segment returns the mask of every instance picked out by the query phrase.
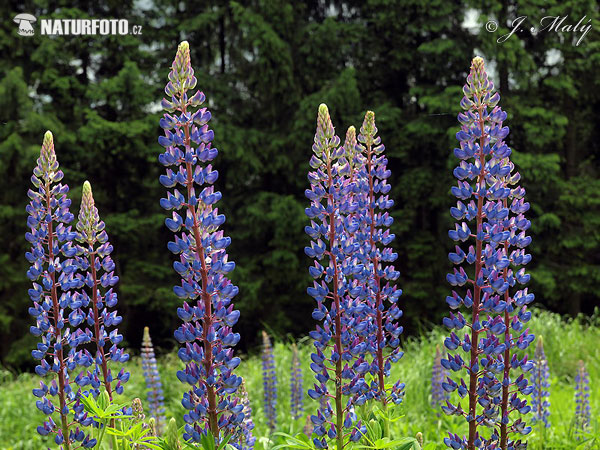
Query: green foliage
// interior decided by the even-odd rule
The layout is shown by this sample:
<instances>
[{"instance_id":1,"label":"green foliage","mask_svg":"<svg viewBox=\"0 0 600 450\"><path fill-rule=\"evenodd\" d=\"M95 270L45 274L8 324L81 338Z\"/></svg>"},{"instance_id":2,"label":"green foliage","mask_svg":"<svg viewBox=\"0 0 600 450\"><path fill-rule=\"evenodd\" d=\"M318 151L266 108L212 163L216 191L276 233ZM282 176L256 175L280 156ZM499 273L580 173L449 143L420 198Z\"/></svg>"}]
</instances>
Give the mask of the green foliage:
<instances>
[{"instance_id":1,"label":"green foliage","mask_svg":"<svg viewBox=\"0 0 600 450\"><path fill-rule=\"evenodd\" d=\"M600 434L600 395L596 381L600 379L600 311L591 319L563 320L556 314L535 310L530 325L533 334L543 337L551 374L550 413L551 429L536 427L528 439L532 450L552 449L556 450L591 449L598 445ZM428 332L419 339L412 338L404 343L405 356L400 364L394 366L391 379L407 380L406 398L399 408L391 407L389 413L358 409L356 414L367 423L369 440L361 440L354 448L384 448L391 443L382 435L388 421L390 430L389 440L404 442L396 447L417 450L417 433L422 433L423 450L441 450L445 448L441 441L448 429L466 432L463 420L438 414L430 405L430 377L436 345L441 345L447 331L439 327ZM0 450L38 450L44 446L44 440L36 433L35 429L43 414L31 407L35 398L30 393L37 380L35 375L24 374L15 378L0 370ZM312 442L301 435L306 419L290 420L289 402L281 401L278 406L279 432L270 436L263 410L261 363L259 355L251 355L244 359L240 367L240 375L244 377L250 398L257 439L255 450L273 450L287 448L314 449ZM183 366L175 354L168 354L158 362L164 389L168 416L174 417L168 424L166 433L154 443L163 450L179 450L187 448L181 440L183 408L180 403L182 387L174 374ZM574 393L576 366L580 359L585 361L590 375L592 423L584 440L576 441L573 435L572 420L575 410ZM280 341L275 343L274 350L280 398L289 398L289 370L292 354L291 345ZM116 396L115 405L129 405L134 397L144 398L145 386L140 361L135 359L125 367L132 375L124 396ZM106 422L114 412L114 407L101 397L96 408L90 403L89 410ZM309 371L311 346L305 341L299 343L298 349L305 373ZM309 415L314 413L318 403L305 396L305 414ZM305 376L305 391L312 381ZM103 445L109 444L105 436Z\"/></svg>"}]
</instances>

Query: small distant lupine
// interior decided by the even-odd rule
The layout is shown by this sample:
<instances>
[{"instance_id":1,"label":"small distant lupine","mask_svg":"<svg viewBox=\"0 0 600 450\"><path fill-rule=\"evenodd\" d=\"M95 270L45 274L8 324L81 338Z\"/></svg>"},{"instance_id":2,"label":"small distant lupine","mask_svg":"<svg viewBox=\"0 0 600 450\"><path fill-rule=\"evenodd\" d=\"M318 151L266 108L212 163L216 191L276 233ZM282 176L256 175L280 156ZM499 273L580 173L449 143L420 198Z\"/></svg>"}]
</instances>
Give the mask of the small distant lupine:
<instances>
[{"instance_id":1,"label":"small distant lupine","mask_svg":"<svg viewBox=\"0 0 600 450\"><path fill-rule=\"evenodd\" d=\"M263 330L262 335L263 344L262 353L263 387L263 395L265 416L267 420L267 426L271 432L275 431L277 419L277 382L275 360L272 345L269 337L267 333Z\"/></svg>"},{"instance_id":2,"label":"small distant lupine","mask_svg":"<svg viewBox=\"0 0 600 450\"><path fill-rule=\"evenodd\" d=\"M164 412L165 412L164 403L164 398L161 380L157 365L155 354L148 327L144 327L141 353L142 365L147 388L148 390L147 395L148 409L151 416L155 418L156 424L156 429L160 432L165 421Z\"/></svg>"},{"instance_id":3,"label":"small distant lupine","mask_svg":"<svg viewBox=\"0 0 600 450\"><path fill-rule=\"evenodd\" d=\"M55 443L65 450L81 447L92 448L97 443L82 429L92 424L92 418L88 417L80 400L81 390L76 381L84 385L85 380L71 378L78 366L85 368L93 363L92 355L78 347L90 342L90 336L77 328L85 319L81 297L71 290L80 286L74 276L77 267L73 260L77 249L72 245L77 233L68 225L75 217L69 211L71 201L67 198L68 186L58 183L64 178L55 154L52 132L47 131L44 136L42 148L31 181L37 190L28 190L29 203L27 224L30 229L25 238L32 244L31 252L26 252L26 258L32 264L26 275L34 283L29 293L34 305L28 311L37 320L30 330L33 335L42 338L36 349L32 351L32 356L41 362L34 368L37 374L45 378L50 373L57 374L48 385L40 380L40 387L32 391L37 398L36 405L49 419L36 429L43 437L53 433ZM58 424L53 420L58 415Z\"/></svg>"},{"instance_id":4,"label":"small distant lupine","mask_svg":"<svg viewBox=\"0 0 600 450\"><path fill-rule=\"evenodd\" d=\"M290 407L292 419L296 420L302 417L304 411L303 404L303 374L302 367L298 353L297 345L293 344L292 349L291 377L290 388Z\"/></svg>"},{"instance_id":5,"label":"small distant lupine","mask_svg":"<svg viewBox=\"0 0 600 450\"><path fill-rule=\"evenodd\" d=\"M591 415L589 398L590 394L589 375L583 361L579 361L577 373L575 377L576 386L575 389L575 402L576 406L575 413L575 435L579 437L586 431L590 424Z\"/></svg>"},{"instance_id":6,"label":"small distant lupine","mask_svg":"<svg viewBox=\"0 0 600 450\"><path fill-rule=\"evenodd\" d=\"M358 143L352 153L349 148L345 149L348 156L354 156L352 165L354 169L353 178L356 184L355 197L357 207L354 217L359 221L359 227L355 234L355 241L359 246L359 251L352 256L352 263L358 284L351 289L351 294L364 301L371 319L366 334L366 351L374 357L369 371L377 380L372 383L370 391L366 394L367 398L373 397L384 405L390 402L400 404L404 397L404 384L399 380L386 390L385 379L390 376L391 364L399 361L404 354L401 350L399 337L404 329L397 323L402 313L397 303L402 291L393 284L399 277L400 273L391 265L399 256L389 247L395 236L388 230L394 220L387 211L395 203L388 196L391 186L387 181L392 172L386 168L387 159L384 153L385 147L378 136L374 112L367 111L357 139ZM345 148L354 145L351 129L346 139Z\"/></svg>"},{"instance_id":7,"label":"small distant lupine","mask_svg":"<svg viewBox=\"0 0 600 450\"><path fill-rule=\"evenodd\" d=\"M232 446L239 450L253 450L256 439L253 435L253 430L255 426L252 419L252 410L251 408L247 390L243 381L238 390L238 394L240 398L241 405L243 406L244 420L242 426L238 428L237 434L229 442Z\"/></svg>"},{"instance_id":8,"label":"small distant lupine","mask_svg":"<svg viewBox=\"0 0 600 450\"><path fill-rule=\"evenodd\" d=\"M198 442L203 434L211 433L217 442L221 442L223 435L234 435L244 420L243 408L235 394L243 379L232 372L240 364L240 359L234 356L233 348L241 337L231 329L239 319L239 311L235 310L231 300L239 291L226 276L236 265L228 259L226 248L232 240L219 229L226 219L214 206L221 197L221 193L214 190L213 184L219 175L208 162L215 158L219 152L211 144L215 133L207 127L212 114L205 108L198 108L206 98L200 90L188 95L197 83L190 60L190 50L187 42L182 42L178 48L165 90L170 99L163 99L161 105L166 112L160 122L165 134L157 140L166 149L159 157L160 163L167 167L166 173L160 177L160 182L169 189L167 197L160 200L161 207L173 211L172 217L166 219L166 225L175 235L175 240L168 243L169 250L180 257L172 264L182 279L181 284L174 287L175 294L184 300L182 307L178 308L178 316L184 323L174 332L176 340L183 345L177 354L187 367L177 373L178 380L189 385L189 391L184 393L182 403L188 412L184 416L185 426L184 439Z\"/></svg>"},{"instance_id":9,"label":"small distant lupine","mask_svg":"<svg viewBox=\"0 0 600 450\"><path fill-rule=\"evenodd\" d=\"M130 374L123 367L115 377L108 365L108 358L117 363L125 363L130 357L118 347L124 338L115 327L109 333L108 329L118 326L122 320L115 309L117 302L117 294L113 290L113 286L119 281L114 272L115 265L110 255L114 247L109 242L104 222L100 218L94 200L90 183L85 180L82 191L82 200L77 225L77 253L76 262L80 272L76 276L82 284L80 301L86 305L90 304L87 316L87 325L93 327L93 331L85 330L95 344L95 353L93 371L83 372L77 377L89 380L94 396L98 396L100 385L104 386L111 400L113 396L113 389L118 394L123 394L123 385L129 380ZM91 298L86 291L86 287L90 290ZM104 347L111 344L110 349Z\"/></svg>"},{"instance_id":10,"label":"small distant lupine","mask_svg":"<svg viewBox=\"0 0 600 450\"><path fill-rule=\"evenodd\" d=\"M436 347L436 353L434 359L432 371L431 390L431 405L436 409L440 407L445 401L449 399L449 395L443 387L442 385L448 375L447 370L441 365L442 354L438 345Z\"/></svg>"},{"instance_id":11,"label":"small distant lupine","mask_svg":"<svg viewBox=\"0 0 600 450\"><path fill-rule=\"evenodd\" d=\"M315 352L311 356L311 368L317 381L308 392L312 399L331 398L335 406L334 412L327 401L327 408L321 408L311 418L316 436L312 441L317 448L328 448L327 438L335 441L338 450L342 450L348 441L358 441L366 429L357 419L352 407L368 388L363 377L371 365L363 359L366 345L359 335L367 329L367 320L361 321L363 307L360 301L349 296L350 280L354 268L351 262L358 245L355 245L353 234L359 227L353 215L356 206L351 193L353 185L349 180L352 172L339 138L335 133L327 106L322 104L319 108L310 167L315 170L308 173L308 178L311 185L305 192L312 205L305 210L312 223L304 229L311 238L310 247L305 247L305 253L316 260L308 272L316 280L307 290L317 303L312 315L314 319L322 323L309 335L314 339ZM330 384L335 392L330 393Z\"/></svg>"},{"instance_id":12,"label":"small distant lupine","mask_svg":"<svg viewBox=\"0 0 600 450\"><path fill-rule=\"evenodd\" d=\"M509 440L512 433L528 434L531 430L520 417L511 423L510 416L513 411L524 415L531 409L523 397L531 393L532 389L523 373L516 377L510 377L510 370L529 371L533 365L526 357L519 359L516 351L525 350L535 337L522 325L532 316L525 308L535 297L524 288L511 293L509 288L529 282L529 276L521 266L527 264L532 258L524 249L532 239L524 234L531 224L523 215L530 207L524 200L524 188L515 186L520 178L509 158L511 151L504 141L510 129L501 125L507 115L497 105L500 98L487 76L482 58L477 57L472 60L471 70L463 90L465 95L460 103L465 112L457 115L462 129L456 134L461 146L453 151L461 161L454 171L459 185L452 187L452 194L458 198L457 206L451 209L451 214L458 222L448 236L458 243L455 252L449 253L449 259L459 267L446 277L452 286L468 286L463 298L455 291L446 299L453 312L443 321L446 326L454 330L469 329L462 339L453 331L445 341L446 348L453 352L460 347L468 356L467 362L457 353L441 360L446 369L456 372L467 371L467 382L462 377L458 383L449 378L443 385L448 392L457 391L460 398L468 396L468 411L463 411L461 406L448 402L442 408L446 413L464 416L469 424L468 438L451 433L444 441L450 447L456 449L494 448L520 450L526 448L526 442ZM472 311L471 319L469 323L458 309L463 305ZM481 425L492 429L490 438L481 437L478 429ZM468 265L475 265L470 276L461 265L465 260ZM471 239L476 242L465 250L460 246ZM471 230L468 222L475 219L475 229ZM511 330L521 334L514 338Z\"/></svg>"},{"instance_id":13,"label":"small distant lupine","mask_svg":"<svg viewBox=\"0 0 600 450\"><path fill-rule=\"evenodd\" d=\"M546 428L550 426L548 418L550 414L549 390L550 386L549 377L549 368L547 359L544 350L542 337L540 336L537 341L534 357L534 366L532 369L532 384L534 388L532 395L533 423L543 422Z\"/></svg>"},{"instance_id":14,"label":"small distant lupine","mask_svg":"<svg viewBox=\"0 0 600 450\"><path fill-rule=\"evenodd\" d=\"M305 423L303 429L303 433L307 436L311 436L314 428L314 426L312 423L310 414L306 416Z\"/></svg>"}]
</instances>

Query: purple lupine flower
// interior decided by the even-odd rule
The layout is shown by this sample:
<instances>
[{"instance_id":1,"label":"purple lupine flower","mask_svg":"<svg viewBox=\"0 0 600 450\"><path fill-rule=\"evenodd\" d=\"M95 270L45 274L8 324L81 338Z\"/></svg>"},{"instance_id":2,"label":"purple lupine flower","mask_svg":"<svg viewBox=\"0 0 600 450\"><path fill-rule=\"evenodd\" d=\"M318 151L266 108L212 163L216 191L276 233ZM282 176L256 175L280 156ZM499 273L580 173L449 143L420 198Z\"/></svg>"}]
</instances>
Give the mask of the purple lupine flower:
<instances>
[{"instance_id":1,"label":"purple lupine flower","mask_svg":"<svg viewBox=\"0 0 600 450\"><path fill-rule=\"evenodd\" d=\"M508 440L511 433L528 434L531 430L520 417L510 423L510 411L525 414L531 409L523 397L531 393L532 388L523 374L511 379L509 370L529 371L533 365L525 358L518 358L516 350L524 350L535 338L522 325L531 318L525 307L535 298L526 288L511 292L511 286L528 283L529 277L520 266L528 263L532 257L523 250L532 240L525 233L531 224L523 215L530 206L523 199L525 192L521 187L514 187L520 178L509 158L511 151L504 141L509 131L502 123L507 115L498 107L499 97L485 71L482 57L475 57L472 62L460 106L467 111L457 116L462 128L456 135L461 145L453 151L461 161L454 171L459 185L452 187L452 194L458 198L457 206L451 209L451 214L458 222L448 235L457 243L455 252L449 253L449 259L459 267L446 277L451 285L459 287L467 286L464 298L455 291L445 299L453 311L444 321L445 326L457 331L467 327L471 330L461 339L454 330L445 341L446 348L453 352L460 347L469 357L465 362L459 354L450 354L440 362L447 369L459 373L465 367L469 376L467 381L461 378L458 383L449 378L443 386L447 392L457 391L461 398L468 396L468 411L463 411L460 405L454 405L448 401L442 408L445 413L463 415L469 424L468 439L451 434L444 441L449 447L473 450L480 445L519 450L526 447L524 442ZM481 438L477 430L480 425L492 428L491 438ZM458 308L462 305L473 312L469 324ZM471 278L461 265L465 262L475 267ZM475 241L467 250L464 242ZM513 337L512 331L520 334Z\"/></svg>"},{"instance_id":2,"label":"purple lupine flower","mask_svg":"<svg viewBox=\"0 0 600 450\"><path fill-rule=\"evenodd\" d=\"M267 422L267 426L272 433L275 430L277 418L277 382L275 360L273 350L270 339L267 333L263 330L262 335L263 344L262 353L263 389L264 409Z\"/></svg>"},{"instance_id":3,"label":"purple lupine flower","mask_svg":"<svg viewBox=\"0 0 600 450\"><path fill-rule=\"evenodd\" d=\"M575 402L576 406L575 413L575 434L577 438L580 438L590 425L591 414L589 401L590 393L589 375L583 361L579 361L577 373L575 377L576 386L575 389Z\"/></svg>"},{"instance_id":4,"label":"purple lupine flower","mask_svg":"<svg viewBox=\"0 0 600 450\"><path fill-rule=\"evenodd\" d=\"M187 367L177 373L178 380L189 385L191 389L183 395L182 405L190 412L184 416L185 424L184 439L198 442L203 434L211 433L219 443L223 434L232 436L245 419L242 408L234 394L243 380L232 372L240 364L240 359L234 356L233 348L241 337L231 329L239 319L239 311L235 310L231 300L239 291L226 276L236 265L228 259L226 248L232 240L219 229L226 219L214 206L222 195L212 187L219 174L208 162L215 158L219 152L211 144L214 134L207 126L212 114L205 108L196 109L206 100L202 91L187 95L196 85L188 42L182 42L178 48L165 90L171 100L163 99L162 106L167 112L159 122L165 133L158 141L165 149L158 160L167 167L166 174L160 177L160 182L169 189L167 197L160 200L161 207L173 211L172 218L166 218L166 226L175 233L175 238L167 247L180 258L172 264L182 279L181 285L175 286L174 293L184 300L182 307L178 308L178 316L184 322L175 332L175 338L184 345L177 354Z\"/></svg>"},{"instance_id":5,"label":"purple lupine flower","mask_svg":"<svg viewBox=\"0 0 600 450\"><path fill-rule=\"evenodd\" d=\"M537 341L534 357L532 372L532 384L534 388L532 394L532 407L534 414L532 423L543 422L546 428L550 426L548 418L550 413L549 390L550 386L549 377L549 368L547 359L544 350L542 337L540 336Z\"/></svg>"},{"instance_id":6,"label":"purple lupine flower","mask_svg":"<svg viewBox=\"0 0 600 450\"><path fill-rule=\"evenodd\" d=\"M296 420L302 416L304 411L303 402L303 373L297 347L294 343L292 349L291 377L290 388L290 407L292 419Z\"/></svg>"},{"instance_id":7,"label":"purple lupine flower","mask_svg":"<svg viewBox=\"0 0 600 450\"><path fill-rule=\"evenodd\" d=\"M148 409L151 416L155 418L156 428L159 434L165 421L164 412L165 412L164 403L164 398L161 380L157 365L155 354L148 327L144 327L141 352L142 366L146 383L146 386L148 390L147 395Z\"/></svg>"},{"instance_id":8,"label":"purple lupine flower","mask_svg":"<svg viewBox=\"0 0 600 450\"><path fill-rule=\"evenodd\" d=\"M442 354L438 345L436 348L436 352L433 363L431 385L431 405L437 410L444 402L450 398L448 393L443 389L442 385L449 374L447 370L441 365Z\"/></svg>"},{"instance_id":9,"label":"purple lupine flower","mask_svg":"<svg viewBox=\"0 0 600 450\"><path fill-rule=\"evenodd\" d=\"M253 430L255 426L252 419L252 410L251 408L247 390L245 386L245 382L243 381L238 390L238 394L240 399L240 403L243 407L242 411L244 414L244 420L242 424L238 429L236 433L229 442L233 447L239 450L253 450L256 439L253 435Z\"/></svg>"},{"instance_id":10,"label":"purple lupine flower","mask_svg":"<svg viewBox=\"0 0 600 450\"><path fill-rule=\"evenodd\" d=\"M31 252L26 252L26 258L32 264L26 275L34 283L29 293L34 305L28 311L36 320L36 325L30 328L31 333L41 339L31 356L40 361L34 371L44 379L51 372L57 376L48 384L41 380L39 388L33 389L34 396L38 398L36 405L49 419L36 429L41 436L53 434L55 443L68 450L74 445L92 448L97 442L79 427L86 427L92 424L92 418L87 415L80 400L81 390L78 385L85 385L80 376L71 377L77 366L88 367L94 362L88 350L76 348L90 342L90 336L77 328L85 319L80 298L73 290L79 285L73 274L78 269L72 258L77 254L72 242L76 235L69 224L75 218L69 211L71 201L67 198L68 186L59 183L64 178L55 154L52 132L47 131L44 136L42 148L31 181L37 189L28 191L29 203L27 224L30 229L25 238L32 244ZM60 419L58 425L52 418L56 411Z\"/></svg>"},{"instance_id":11,"label":"purple lupine flower","mask_svg":"<svg viewBox=\"0 0 600 450\"><path fill-rule=\"evenodd\" d=\"M84 305L90 305L87 317L87 325L93 327L93 331L86 329L87 334L95 344L95 356L93 370L81 375L91 384L93 396L98 396L100 386L103 385L112 401L114 392L122 394L124 385L129 379L130 373L122 369L114 376L108 364L109 359L116 363L125 363L130 357L117 346L122 342L123 338L116 328L122 320L115 309L117 302L117 294L112 289L119 279L114 273L115 264L110 256L113 248L109 241L104 222L100 218L94 200L90 183L85 180L82 191L82 200L77 225L77 253L76 262L80 272L76 275L81 287L80 301ZM91 296L87 293L85 288L90 289ZM106 348L107 344L112 346Z\"/></svg>"},{"instance_id":12,"label":"purple lupine flower","mask_svg":"<svg viewBox=\"0 0 600 450\"><path fill-rule=\"evenodd\" d=\"M354 215L360 224L354 238L359 245L359 250L355 255L352 263L358 284L351 289L351 294L357 296L367 308L366 313L370 318L364 341L366 345L366 351L374 357L369 371L375 378L367 397L377 399L385 405L390 402L400 404L404 397L404 383L398 381L386 390L385 379L390 376L391 364L399 361L404 354L401 350L399 337L404 329L397 323L402 314L397 302L402 292L394 284L400 274L391 264L399 257L389 246L395 237L388 229L394 221L387 211L395 203L388 196L391 187L387 180L392 173L386 168L387 158L383 153L385 149L377 132L374 112L367 111L357 139L359 144L354 143L351 128L348 133L345 144L346 157L353 157L354 174L357 208ZM354 152L349 148L355 145ZM385 352L386 347L391 351Z\"/></svg>"},{"instance_id":13,"label":"purple lupine flower","mask_svg":"<svg viewBox=\"0 0 600 450\"><path fill-rule=\"evenodd\" d=\"M367 323L361 322L361 312L364 308L359 300L349 296L351 284L349 280L353 270L351 263L352 254L356 251L353 234L359 227L353 215L356 205L353 200L353 183L349 182L351 173L350 167L335 131L326 105L322 104L319 108L316 131L310 165L314 170L307 175L312 188L304 191L312 205L305 210L312 223L304 229L311 238L311 247L305 247L305 253L316 261L309 271L315 282L306 291L318 302L311 316L322 324L309 334L314 339L315 351L311 356L312 362L311 367L317 382L308 392L312 399L331 398L335 400L335 417L330 406L319 410L311 418L314 425L313 433L317 435L312 441L317 448L328 448L327 438L336 441L337 450L342 450L347 440L358 441L365 430L353 412L352 406L369 389L363 378L370 366L363 356L366 345L357 332L366 328ZM335 393L330 395L329 384L334 384Z\"/></svg>"}]
</instances>

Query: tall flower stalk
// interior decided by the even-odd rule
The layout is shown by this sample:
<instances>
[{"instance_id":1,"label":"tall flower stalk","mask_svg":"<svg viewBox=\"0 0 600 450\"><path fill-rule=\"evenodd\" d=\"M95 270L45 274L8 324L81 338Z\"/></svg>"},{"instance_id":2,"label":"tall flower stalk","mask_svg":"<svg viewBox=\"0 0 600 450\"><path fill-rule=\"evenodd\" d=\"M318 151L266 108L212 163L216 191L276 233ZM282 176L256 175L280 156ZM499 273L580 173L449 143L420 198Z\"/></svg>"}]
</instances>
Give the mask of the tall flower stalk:
<instances>
[{"instance_id":1,"label":"tall flower stalk","mask_svg":"<svg viewBox=\"0 0 600 450\"><path fill-rule=\"evenodd\" d=\"M360 283L359 287L352 290L352 294L359 293L359 298L365 301L371 319L369 329L364 340L367 345L366 350L374 357L370 369L376 380L371 387L370 395L382 403L385 409L388 402L399 404L403 401L405 384L398 381L386 390L385 379L390 376L391 364L399 361L403 354L399 346L400 342L399 336L404 329L396 323L402 314L397 302L402 292L393 284L401 274L391 265L399 256L389 247L395 236L388 230L394 220L387 211L395 203L388 196L391 187L387 180L392 172L386 168L387 159L384 153L385 147L378 136L374 112L367 111L357 139L359 143L355 148L359 155L354 161L356 165L357 201L358 207L356 216L360 225L355 235L360 247L357 257L355 274ZM390 351L386 353L386 346Z\"/></svg>"},{"instance_id":2,"label":"tall flower stalk","mask_svg":"<svg viewBox=\"0 0 600 450\"><path fill-rule=\"evenodd\" d=\"M590 404L589 400L590 394L589 375L583 361L579 361L578 366L577 373L575 377L576 386L575 389L575 402L576 406L575 413L575 433L576 437L580 438L589 426L591 417Z\"/></svg>"},{"instance_id":3,"label":"tall flower stalk","mask_svg":"<svg viewBox=\"0 0 600 450\"><path fill-rule=\"evenodd\" d=\"M113 287L118 281L118 277L114 273L115 265L110 255L114 247L109 242L104 222L100 218L94 199L90 183L85 180L82 191L82 200L77 225L77 256L76 261L80 271L77 276L83 286L82 293L82 300L84 304L90 304L87 316L87 325L93 327L93 331L87 331L95 345L94 369L86 375L89 379L95 396L99 395L99 387L103 385L112 401L114 392L120 395L123 391L123 386L128 380L131 375L122 368L115 377L108 365L109 358L115 363L125 363L130 357L117 346L122 342L123 337L115 327L109 333L108 329L119 325L122 319L114 308L117 303L117 294L113 291ZM91 290L91 299L86 291L85 287ZM112 343L109 349L104 349L108 343Z\"/></svg>"},{"instance_id":4,"label":"tall flower stalk","mask_svg":"<svg viewBox=\"0 0 600 450\"><path fill-rule=\"evenodd\" d=\"M159 434L165 423L164 411L165 413L163 390L154 350L148 327L144 327L141 354L142 364L147 390L148 409L151 416L155 418L156 428Z\"/></svg>"},{"instance_id":5,"label":"tall flower stalk","mask_svg":"<svg viewBox=\"0 0 600 450\"><path fill-rule=\"evenodd\" d=\"M272 433L275 430L277 421L277 382L275 360L273 349L270 339L267 333L263 330L262 335L263 344L262 353L263 387L264 410L267 421L267 426Z\"/></svg>"},{"instance_id":6,"label":"tall flower stalk","mask_svg":"<svg viewBox=\"0 0 600 450\"><path fill-rule=\"evenodd\" d=\"M356 250L353 234L359 227L352 214L356 206L350 194L353 187L349 180L351 170L333 126L327 106L322 104L319 108L310 167L314 170L307 176L312 187L305 192L312 205L305 210L312 223L304 229L311 238L311 246L304 249L309 258L315 258L314 265L309 271L315 282L307 291L316 300L317 305L313 312L313 319L323 323L309 334L314 339L315 351L311 356L312 362L311 367L317 382L308 393L314 399L331 398L335 406L335 412L330 408L320 409L311 418L314 425L313 433L317 435L312 441L319 448L328 448L326 437L336 442L337 449L342 450L347 440L356 441L362 434L361 425L356 419L352 406L367 387L363 377L370 367L362 356L365 350L365 344L356 333L367 326L360 323L359 302L348 295L353 267L350 263L353 254ZM329 386L333 380L334 390L331 394Z\"/></svg>"},{"instance_id":7,"label":"tall flower stalk","mask_svg":"<svg viewBox=\"0 0 600 450\"><path fill-rule=\"evenodd\" d=\"M518 358L517 351L526 349L534 338L523 326L532 316L525 308L535 297L524 288L510 293L515 284L526 284L530 278L520 266L527 264L532 257L523 250L532 241L525 233L531 224L523 215L530 207L524 200L525 190L515 185L520 178L509 158L511 151L504 141L510 130L502 124L507 115L497 105L500 99L486 73L482 57L473 58L461 105L466 112L457 115L462 129L456 134L461 146L453 151L461 161L453 172L459 183L451 191L458 199L457 206L451 209L452 215L458 222L448 235L457 243L455 252L449 253L449 259L459 267L446 277L452 286L468 286L463 299L455 290L446 300L452 310L458 310L462 304L472 312L469 324L460 311L453 312L443 321L448 328L459 330L467 326L470 330L462 340L453 330L444 344L452 352L460 347L468 356L467 362L457 353L442 360L443 367L456 372L467 370L468 381L461 378L459 383L450 379L443 386L449 392L457 390L460 398L468 396L468 410L463 411L461 406L448 403L442 409L448 414L463 415L469 424L469 434L466 439L453 434L444 440L448 446L473 450L480 446L521 449L527 445L519 440L510 441L510 433L528 434L531 430L520 417L511 423L511 413L525 414L531 409L522 396L530 394L532 389L523 373L511 379L510 370L529 371L533 365L526 358ZM483 438L477 430L480 425L492 428L490 439ZM467 273L460 265L465 261L475 267ZM465 251L460 245L470 240L476 241ZM474 221L475 228L472 232L468 222Z\"/></svg>"},{"instance_id":8,"label":"tall flower stalk","mask_svg":"<svg viewBox=\"0 0 600 450\"><path fill-rule=\"evenodd\" d=\"M68 224L75 218L69 211L71 201L67 198L68 186L59 183L64 178L56 157L52 132L46 131L42 146L31 180L36 189L27 191L30 202L26 209L29 215L27 222L30 232L26 233L26 238L32 245L31 252L27 252L26 258L32 264L26 275L34 283L29 293L34 305L28 311L36 320L36 325L31 327L30 332L41 339L31 356L40 361L34 371L44 379L49 373L57 374L48 385L40 380L40 387L33 390L33 394L38 398L36 405L49 419L36 429L43 436L54 434L54 442L66 450L72 449L76 445L89 449L97 443L79 427L89 426L93 421L85 412L80 400L81 390L78 385L85 385L88 381L80 377L71 379L78 366L89 367L94 361L86 350L76 348L89 342L91 337L77 328L85 319L82 300L73 289L80 285L73 275L77 268L73 260L77 250L72 243L76 234ZM52 418L56 411L59 418L58 425Z\"/></svg>"},{"instance_id":9,"label":"tall flower stalk","mask_svg":"<svg viewBox=\"0 0 600 450\"><path fill-rule=\"evenodd\" d=\"M226 220L215 206L222 194L214 189L213 184L219 175L208 162L215 158L219 152L211 145L215 133L207 127L212 114L205 108L197 108L206 100L202 91L190 92L196 85L188 42L182 42L178 48L165 90L170 99L163 99L162 106L166 112L160 122L165 134L157 140L165 149L158 159L168 169L159 181L170 190L160 203L164 209L173 210L172 218L166 218L166 225L175 235L175 239L167 247L180 258L172 264L182 279L181 284L174 287L174 293L184 301L182 307L178 308L178 316L184 322L175 332L175 337L183 346L177 354L187 367L177 373L178 379L190 387L183 397L182 404L187 409L184 439L198 442L203 434L211 433L218 442L224 435L233 435L244 421L244 415L238 398L233 395L243 380L232 372L240 364L240 359L234 356L232 347L238 343L240 336L231 330L239 318L239 311L233 309L232 299L239 291L226 276L236 265L227 258L226 247L232 242L219 228Z\"/></svg>"},{"instance_id":10,"label":"tall flower stalk","mask_svg":"<svg viewBox=\"0 0 600 450\"><path fill-rule=\"evenodd\" d=\"M548 418L550 414L549 408L550 406L549 397L550 395L549 390L550 386L549 377L549 368L547 359L544 350L542 337L540 336L537 341L536 348L534 355L534 366L532 370L532 385L534 388L532 395L533 423L542 422L546 428L550 426Z\"/></svg>"},{"instance_id":11,"label":"tall flower stalk","mask_svg":"<svg viewBox=\"0 0 600 450\"><path fill-rule=\"evenodd\" d=\"M296 420L302 417L304 411L303 402L303 371L296 344L293 344L292 349L292 354L290 390L290 408L292 419Z\"/></svg>"}]
</instances>

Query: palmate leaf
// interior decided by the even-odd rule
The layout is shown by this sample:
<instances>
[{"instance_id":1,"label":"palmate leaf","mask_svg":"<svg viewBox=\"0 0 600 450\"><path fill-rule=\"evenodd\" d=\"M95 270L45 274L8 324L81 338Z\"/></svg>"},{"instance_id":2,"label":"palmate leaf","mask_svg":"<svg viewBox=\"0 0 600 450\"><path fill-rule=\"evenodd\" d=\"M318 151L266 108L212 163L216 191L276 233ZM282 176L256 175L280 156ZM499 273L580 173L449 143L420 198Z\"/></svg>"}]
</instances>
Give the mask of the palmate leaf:
<instances>
[{"instance_id":1,"label":"palmate leaf","mask_svg":"<svg viewBox=\"0 0 600 450\"><path fill-rule=\"evenodd\" d=\"M216 450L236 450L233 446L228 443L232 436L230 435L225 436L221 442L217 445L215 444L215 440L211 433L207 431L207 434L202 434L200 442L200 446L192 442L184 442L185 448L189 449ZM172 447L165 447L167 450Z\"/></svg>"},{"instance_id":2,"label":"palmate leaf","mask_svg":"<svg viewBox=\"0 0 600 450\"><path fill-rule=\"evenodd\" d=\"M147 434L151 431L149 428L144 428L145 423L141 422L130 426L124 430L120 430L112 427L107 427L106 431L109 435L113 435L121 438L125 440L133 446L138 446L142 445L154 450L162 450L154 436Z\"/></svg>"},{"instance_id":3,"label":"palmate leaf","mask_svg":"<svg viewBox=\"0 0 600 450\"><path fill-rule=\"evenodd\" d=\"M280 444L275 446L270 450L288 449L286 448L300 449L315 450L316 448L309 437L301 433L300 433L295 436L286 433L280 432L276 432L273 436L280 436L286 440L286 444Z\"/></svg>"},{"instance_id":4,"label":"palmate leaf","mask_svg":"<svg viewBox=\"0 0 600 450\"><path fill-rule=\"evenodd\" d=\"M86 411L100 420L104 420L116 418L124 419L133 417L134 416L122 414L122 409L129 405L125 403L119 405L111 403L105 399L104 391L99 397L98 401L92 396L81 396L80 400Z\"/></svg>"},{"instance_id":5,"label":"palmate leaf","mask_svg":"<svg viewBox=\"0 0 600 450\"><path fill-rule=\"evenodd\" d=\"M360 445L354 448L361 449L369 449L373 450L377 449L410 450L422 450L418 442L415 438L411 437L406 437L400 439L394 440L390 440L387 438L382 438L377 440L373 442L369 441L369 445Z\"/></svg>"},{"instance_id":6,"label":"palmate leaf","mask_svg":"<svg viewBox=\"0 0 600 450\"><path fill-rule=\"evenodd\" d=\"M393 440L384 436L382 424L379 420L372 419L364 422L367 430L363 439L367 442L362 444L357 444L356 449L383 449L406 450L421 450L420 446L415 438L411 437L406 437ZM382 422L387 420L386 413L378 408L374 408L373 413L381 418Z\"/></svg>"},{"instance_id":7,"label":"palmate leaf","mask_svg":"<svg viewBox=\"0 0 600 450\"><path fill-rule=\"evenodd\" d=\"M399 408L393 408L394 405L388 405L391 406L384 410L379 407L375 407L372 409L372 413L377 419L389 422L390 423L395 423L401 419L406 415L402 414L395 414L393 413L399 411Z\"/></svg>"}]
</instances>

